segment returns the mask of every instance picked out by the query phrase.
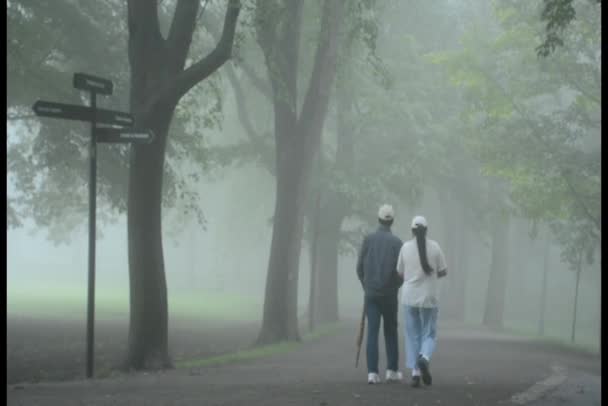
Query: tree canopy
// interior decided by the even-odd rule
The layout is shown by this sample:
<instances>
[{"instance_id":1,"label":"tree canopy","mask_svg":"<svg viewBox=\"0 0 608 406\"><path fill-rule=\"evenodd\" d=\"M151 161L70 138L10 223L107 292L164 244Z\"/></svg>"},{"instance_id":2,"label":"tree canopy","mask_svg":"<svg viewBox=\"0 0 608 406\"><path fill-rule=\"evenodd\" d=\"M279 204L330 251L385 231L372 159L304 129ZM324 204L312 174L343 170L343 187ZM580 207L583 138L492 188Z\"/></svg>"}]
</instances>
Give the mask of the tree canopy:
<instances>
[{"instance_id":1,"label":"tree canopy","mask_svg":"<svg viewBox=\"0 0 608 406\"><path fill-rule=\"evenodd\" d=\"M589 253L589 260L599 241L600 229L600 160L599 145L600 101L599 18L593 4L582 4L578 18L573 22L567 37L569 45L557 50L549 57L539 60L529 45L539 41L540 22L534 18L538 3L511 0L508 4L497 4L493 10L500 24L496 27L479 20L473 24L463 39L463 50L437 55L434 60L448 69L452 83L464 90L466 106L463 117L467 126L466 144L483 165L485 173L508 180L510 195L522 215L535 221L550 223L564 245L564 259L574 261L572 253L582 249Z\"/></svg>"}]
</instances>

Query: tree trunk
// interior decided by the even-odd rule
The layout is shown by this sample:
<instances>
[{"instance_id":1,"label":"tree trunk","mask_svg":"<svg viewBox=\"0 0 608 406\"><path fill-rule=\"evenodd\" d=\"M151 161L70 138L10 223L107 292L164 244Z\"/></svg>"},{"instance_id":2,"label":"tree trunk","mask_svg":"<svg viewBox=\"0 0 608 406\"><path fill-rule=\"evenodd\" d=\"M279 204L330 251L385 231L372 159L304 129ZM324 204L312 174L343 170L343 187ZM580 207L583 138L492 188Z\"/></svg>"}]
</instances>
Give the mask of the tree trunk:
<instances>
[{"instance_id":1,"label":"tree trunk","mask_svg":"<svg viewBox=\"0 0 608 406\"><path fill-rule=\"evenodd\" d=\"M313 239L310 244L310 274L308 310L308 330L312 332L315 328L316 324L315 316L316 312L317 292L318 283L317 272L317 264L316 257L317 259L316 249L315 245L317 244L315 236L310 237Z\"/></svg>"},{"instance_id":2,"label":"tree trunk","mask_svg":"<svg viewBox=\"0 0 608 406\"><path fill-rule=\"evenodd\" d=\"M308 165L303 161L308 158L301 149L296 147L298 138L292 136L292 145L287 145L282 154L277 166L277 187L270 257L266 284L263 321L261 331L257 340L258 344L264 344L287 340L299 340L297 317L297 296L298 270L301 245L303 216L304 194L306 186Z\"/></svg>"},{"instance_id":3,"label":"tree trunk","mask_svg":"<svg viewBox=\"0 0 608 406\"><path fill-rule=\"evenodd\" d=\"M319 240L318 263L319 292L317 309L318 309L317 319L319 323L331 323L339 321L338 272L338 252L340 241L340 233L344 215L341 211L339 205L339 195L329 190L327 194L328 199L321 215L321 223Z\"/></svg>"},{"instance_id":4,"label":"tree trunk","mask_svg":"<svg viewBox=\"0 0 608 406\"><path fill-rule=\"evenodd\" d=\"M439 196L439 202L443 227L443 241L439 241L448 264L448 268L453 269L455 276L459 270L456 270L460 256L458 252L459 238L457 231L457 216L453 206L455 205L454 195L449 185L450 181L445 181L438 192ZM452 320L458 318L456 305L458 292L456 285L458 276L454 277L449 277L443 280L442 293L442 308L440 313L442 319Z\"/></svg>"},{"instance_id":5,"label":"tree trunk","mask_svg":"<svg viewBox=\"0 0 608 406\"><path fill-rule=\"evenodd\" d=\"M334 189L329 188L324 192L325 200L319 216L320 224L318 259L317 263L319 284L317 297L318 303L316 307L318 312L317 320L322 323L333 323L339 320L338 264L339 258L339 248L343 221L350 209L351 204L345 196ZM353 89L348 80L352 74L350 66L344 66L337 84L336 94L337 112L337 143L335 161L332 172L343 172L345 176L352 175L354 156L354 146L352 117L354 113L354 94ZM347 42L346 47L348 55L351 48L351 43Z\"/></svg>"},{"instance_id":6,"label":"tree trunk","mask_svg":"<svg viewBox=\"0 0 608 406\"><path fill-rule=\"evenodd\" d=\"M547 281L547 276L549 268L550 254L551 241L547 235L547 239L544 252L542 280L540 302L540 314L538 328L538 334L543 337L545 333L545 325L546 303Z\"/></svg>"},{"instance_id":7,"label":"tree trunk","mask_svg":"<svg viewBox=\"0 0 608 406\"><path fill-rule=\"evenodd\" d=\"M468 269L469 265L469 226L464 222L466 212L469 208L460 201L453 203L458 203L461 215L456 218L456 229L454 241L457 253L454 264L451 267L448 263L448 268L454 270L447 279L451 280L452 301L453 313L452 315L453 319L461 322L465 321L466 300L467 294L466 290Z\"/></svg>"},{"instance_id":8,"label":"tree trunk","mask_svg":"<svg viewBox=\"0 0 608 406\"><path fill-rule=\"evenodd\" d=\"M179 0L176 5L174 15L167 38L163 38L160 29L156 2L148 2L131 0L127 2L128 12L127 20L129 33L128 52L131 78L130 107L137 128L150 129L155 133L155 141L149 145L131 145L130 161L127 223L130 290L130 321L128 345L125 368L152 369L171 367L168 349L168 317L167 294L162 243L161 212L165 153L169 126L176 106L183 95L218 69L230 57L236 24L240 8L239 0L229 0L222 35L216 47L206 56L184 69L198 14L198 2Z\"/></svg>"},{"instance_id":9,"label":"tree trunk","mask_svg":"<svg viewBox=\"0 0 608 406\"><path fill-rule=\"evenodd\" d=\"M333 236L328 235L321 239L326 241L321 247L319 257L319 286L317 319L319 323L332 323L339 321L339 310L338 305L339 301L338 294L338 250L339 238L337 235Z\"/></svg>"},{"instance_id":10,"label":"tree trunk","mask_svg":"<svg viewBox=\"0 0 608 406\"><path fill-rule=\"evenodd\" d=\"M280 17L282 21L263 21L274 8L264 8L261 0L256 4L259 12L258 37L263 50L272 86L274 113L277 171L276 199L272 242L267 276L262 327L257 340L258 345L287 340L299 340L297 313L297 292L305 196L309 188L308 182L313 158L318 150L336 69L337 55L337 40L344 2L336 0L326 0L323 5L321 28L311 76L299 116L297 110L298 101L297 92L298 61L302 8L303 2L288 2Z\"/></svg>"},{"instance_id":11,"label":"tree trunk","mask_svg":"<svg viewBox=\"0 0 608 406\"><path fill-rule=\"evenodd\" d=\"M309 331L313 331L315 327L316 321L318 290L318 273L319 265L318 257L319 237L320 215L321 188L319 184L310 222L310 227L311 231L310 236L310 277L309 300L308 319L309 327Z\"/></svg>"},{"instance_id":12,"label":"tree trunk","mask_svg":"<svg viewBox=\"0 0 608 406\"><path fill-rule=\"evenodd\" d=\"M578 295L579 291L580 276L582 268L582 254L583 253L579 254L579 258L576 271L576 280L574 300L573 313L573 318L571 332L571 342L574 343L575 341L576 324L577 314Z\"/></svg>"},{"instance_id":13,"label":"tree trunk","mask_svg":"<svg viewBox=\"0 0 608 406\"><path fill-rule=\"evenodd\" d=\"M151 128L157 136L155 142L148 146L132 146L129 179L128 223L128 245L130 288L130 323L127 358L127 366L136 369L157 369L171 366L168 350L168 318L167 291L164 268L161 221L162 185L166 137L173 109L171 108L147 123L142 123L142 128Z\"/></svg>"},{"instance_id":14,"label":"tree trunk","mask_svg":"<svg viewBox=\"0 0 608 406\"><path fill-rule=\"evenodd\" d=\"M483 324L493 327L503 328L503 320L504 306L508 275L508 241L510 221L508 215L504 215L504 217L498 218L494 221L492 233L492 257L490 273L486 298L486 302L483 320Z\"/></svg>"},{"instance_id":15,"label":"tree trunk","mask_svg":"<svg viewBox=\"0 0 608 406\"><path fill-rule=\"evenodd\" d=\"M601 303L602 289L601 280L602 276L600 272L600 283L596 285L598 285L598 296L600 299L600 306L598 306L598 316L597 320L598 330L598 337L599 339L598 344L598 348L599 354L601 357L602 347L602 316Z\"/></svg>"}]
</instances>

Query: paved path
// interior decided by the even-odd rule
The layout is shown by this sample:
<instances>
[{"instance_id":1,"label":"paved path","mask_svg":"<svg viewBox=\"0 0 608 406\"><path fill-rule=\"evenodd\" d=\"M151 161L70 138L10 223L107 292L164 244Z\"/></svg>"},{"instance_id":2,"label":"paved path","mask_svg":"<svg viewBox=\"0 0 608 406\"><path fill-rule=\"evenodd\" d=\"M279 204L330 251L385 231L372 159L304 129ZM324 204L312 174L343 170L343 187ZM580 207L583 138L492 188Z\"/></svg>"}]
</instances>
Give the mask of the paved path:
<instances>
[{"instance_id":1,"label":"paved path","mask_svg":"<svg viewBox=\"0 0 608 406\"><path fill-rule=\"evenodd\" d=\"M292 352L234 364L190 370L177 370L160 373L126 375L109 379L16 385L7 385L7 405L14 405L269 405L303 405L320 406L343 405L408 405L481 406L526 404L532 406L560 405L565 406L600 405L601 362L599 356L592 356L478 329L472 332L458 326L440 325L438 347L431 365L433 386L414 389L405 384L366 385L365 350L359 368L354 368L356 322L346 323L337 334L304 343ZM384 350L381 346L381 370L384 362ZM401 341L399 357L403 357L403 345Z\"/></svg>"}]
</instances>

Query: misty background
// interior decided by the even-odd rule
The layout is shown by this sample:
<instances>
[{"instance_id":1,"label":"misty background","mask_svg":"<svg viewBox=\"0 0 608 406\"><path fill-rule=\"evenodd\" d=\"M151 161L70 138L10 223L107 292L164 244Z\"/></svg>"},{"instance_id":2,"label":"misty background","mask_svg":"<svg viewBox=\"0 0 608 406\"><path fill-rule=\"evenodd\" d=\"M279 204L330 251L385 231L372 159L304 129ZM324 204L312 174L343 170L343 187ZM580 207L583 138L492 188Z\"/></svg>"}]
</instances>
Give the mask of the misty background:
<instances>
[{"instance_id":1,"label":"misty background","mask_svg":"<svg viewBox=\"0 0 608 406\"><path fill-rule=\"evenodd\" d=\"M350 203L340 226L337 274L339 319L360 318L363 292L355 274L356 252L365 232L375 230L377 208L385 202L396 207L393 232L403 240L411 238L409 227L412 216L424 215L429 223L429 238L436 240L445 251L449 274L442 287L440 318L505 328L524 334L571 341L575 316L576 344L597 352L600 343L601 279L599 236L581 209L579 195L596 218L601 218L599 191L600 81L594 82L600 55L599 9L576 0L577 18L565 36L588 47L559 49L545 61L535 54L543 25L539 17L541 1L443 1L439 2L387 1L361 20L376 27L373 53L362 44L338 63L337 85L349 89L358 106L349 106L353 152L349 170L334 164L340 151L339 95L331 98L321 140L322 159L313 164L307 198L297 289L298 315L302 323L309 313L311 227L317 191L326 197L338 189ZM261 323L273 227L276 181L269 167L273 165L272 105L246 76L243 60L267 83L261 54L247 28L253 19L246 6L234 57L205 83L197 85L178 105L169 131L175 146L165 164L171 179L164 182L162 237L170 316L203 324L213 311L211 301L222 308L219 319ZM27 108L38 98L66 102L66 94L79 98L69 79L73 71L88 71L70 59L72 50L89 46L71 37L39 73L34 62L17 59L18 49L37 49L27 15L16 18L24 7L39 19L35 3L9 0L9 50L7 139L9 226L7 230L7 313L13 317L86 318L87 257L86 152L79 157L46 145L75 139L84 152L89 128L81 123L34 119ZM128 235L124 201L127 185L127 147L99 146L99 187L96 286L98 318L129 318ZM128 112L127 38L125 6L109 0L119 19L110 38L117 40L105 55L89 62L99 64L95 73L115 81L115 95L98 99L101 107ZM308 80L319 18L317 7L306 2L302 38L300 86ZM213 30L200 29L191 48L208 52L214 42ZM263 141L259 150L253 148L241 112L244 107ZM584 190L573 192L555 174L561 162L567 162L574 184ZM489 302L499 300L504 286L504 309L496 304L501 321L487 321ZM46 70L54 72L48 86L23 83L27 73L44 77ZM532 142L531 129L546 128L547 149ZM174 2L166 1L159 14L165 32ZM224 2L211 2L205 15L223 17ZM65 165L81 171L79 176L65 175ZM60 37L59 21L45 28ZM36 52L45 53L52 45L42 42ZM534 117L530 121L509 100ZM12 44L18 32L25 45ZM573 255L585 251L577 267ZM235 79L245 95L236 96ZM94 13L87 2L81 13ZM113 57L107 66L98 62ZM112 163L121 155L123 164Z\"/></svg>"}]
</instances>

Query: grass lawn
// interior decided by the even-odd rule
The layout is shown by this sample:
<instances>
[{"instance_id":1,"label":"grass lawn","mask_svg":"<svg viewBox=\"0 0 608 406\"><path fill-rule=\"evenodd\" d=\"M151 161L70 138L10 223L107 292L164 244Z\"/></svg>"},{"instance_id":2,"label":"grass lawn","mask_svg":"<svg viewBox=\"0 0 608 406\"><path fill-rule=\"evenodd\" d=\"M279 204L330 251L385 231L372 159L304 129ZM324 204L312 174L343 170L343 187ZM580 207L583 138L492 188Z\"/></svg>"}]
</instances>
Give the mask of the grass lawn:
<instances>
[{"instance_id":1,"label":"grass lawn","mask_svg":"<svg viewBox=\"0 0 608 406\"><path fill-rule=\"evenodd\" d=\"M194 360L187 360L176 362L176 368L190 368L221 365L232 362L254 359L276 354L285 353L296 349L301 343L290 341L286 341L271 345L257 347L209 358ZM343 324L338 322L338 323L321 326L311 333L307 333L301 337L303 342L309 341L335 333Z\"/></svg>"},{"instance_id":2,"label":"grass lawn","mask_svg":"<svg viewBox=\"0 0 608 406\"><path fill-rule=\"evenodd\" d=\"M48 320L72 320L77 321L86 319L86 288L65 286L50 286L46 288L22 288L12 287L7 292L7 316ZM209 292L174 295L169 298L170 319L180 319L188 321L203 320L207 321L248 322L260 318L262 307L261 298L254 298L230 294L221 294ZM259 358L271 355L292 351L303 343L290 341L266 346L252 348L200 359L188 359L176 360L175 367L180 368L192 368L222 364ZM99 289L96 295L96 320L127 320L129 307L127 295L106 289ZM343 325L340 323L319 326L314 332L301 335L304 343L336 332ZM98 366L97 376L110 376L114 372L112 366Z\"/></svg>"},{"instance_id":3,"label":"grass lawn","mask_svg":"<svg viewBox=\"0 0 608 406\"><path fill-rule=\"evenodd\" d=\"M34 287L35 288L15 287L7 290L7 315L14 316L51 319L57 318L78 320L86 318L87 306L87 287L56 286L49 286L48 288ZM253 298L240 295L209 292L171 294L169 291L169 309L170 315L181 319L239 321L255 320L260 317L262 306L262 298ZM119 292L106 289L97 289L95 302L96 319L124 319L129 317L129 302L128 293Z\"/></svg>"},{"instance_id":4,"label":"grass lawn","mask_svg":"<svg viewBox=\"0 0 608 406\"><path fill-rule=\"evenodd\" d=\"M593 337L591 337L587 334L583 334L581 331L577 331L577 337L574 343L567 338L558 336L558 331L549 329L545 329L546 334L543 336L538 336L536 329L512 323L504 328L504 332L511 334L561 346L562 347L570 349L579 350L598 355L599 349L598 345L593 343Z\"/></svg>"}]
</instances>

